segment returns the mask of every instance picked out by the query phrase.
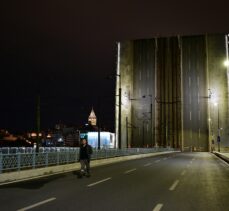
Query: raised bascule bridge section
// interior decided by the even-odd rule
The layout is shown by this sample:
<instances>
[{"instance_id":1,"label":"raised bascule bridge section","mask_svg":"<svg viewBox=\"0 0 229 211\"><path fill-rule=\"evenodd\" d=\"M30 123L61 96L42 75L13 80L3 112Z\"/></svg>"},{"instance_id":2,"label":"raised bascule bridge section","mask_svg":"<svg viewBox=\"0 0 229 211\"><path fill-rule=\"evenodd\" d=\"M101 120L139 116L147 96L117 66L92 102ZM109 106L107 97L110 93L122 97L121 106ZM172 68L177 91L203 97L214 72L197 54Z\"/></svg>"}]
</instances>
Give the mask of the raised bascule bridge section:
<instances>
[{"instance_id":1,"label":"raised bascule bridge section","mask_svg":"<svg viewBox=\"0 0 229 211\"><path fill-rule=\"evenodd\" d=\"M221 147L229 146L228 114L228 66L224 65L224 61L228 61L228 34L217 34L213 35L205 34L204 35L188 36L157 37L150 39L135 40L118 42L117 51L117 75L116 92L116 126L116 130L117 138L122 139L118 142L124 147L144 147L159 146L179 148L183 150L208 151L217 147L217 139L220 140Z\"/></svg>"}]
</instances>

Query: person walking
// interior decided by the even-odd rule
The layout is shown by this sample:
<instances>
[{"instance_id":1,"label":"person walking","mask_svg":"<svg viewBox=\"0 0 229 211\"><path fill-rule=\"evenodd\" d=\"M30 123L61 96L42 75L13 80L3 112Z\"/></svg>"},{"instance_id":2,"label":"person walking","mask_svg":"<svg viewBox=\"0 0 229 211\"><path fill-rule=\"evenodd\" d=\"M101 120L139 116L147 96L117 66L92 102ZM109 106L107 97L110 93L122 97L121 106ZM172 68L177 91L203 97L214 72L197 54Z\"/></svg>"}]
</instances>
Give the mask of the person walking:
<instances>
[{"instance_id":1,"label":"person walking","mask_svg":"<svg viewBox=\"0 0 229 211\"><path fill-rule=\"evenodd\" d=\"M79 160L81 165L80 173L80 177L83 177L81 176L86 175L88 177L90 177L91 176L90 171L90 161L92 153L93 153L92 148L88 143L86 139L83 139L80 148Z\"/></svg>"}]
</instances>

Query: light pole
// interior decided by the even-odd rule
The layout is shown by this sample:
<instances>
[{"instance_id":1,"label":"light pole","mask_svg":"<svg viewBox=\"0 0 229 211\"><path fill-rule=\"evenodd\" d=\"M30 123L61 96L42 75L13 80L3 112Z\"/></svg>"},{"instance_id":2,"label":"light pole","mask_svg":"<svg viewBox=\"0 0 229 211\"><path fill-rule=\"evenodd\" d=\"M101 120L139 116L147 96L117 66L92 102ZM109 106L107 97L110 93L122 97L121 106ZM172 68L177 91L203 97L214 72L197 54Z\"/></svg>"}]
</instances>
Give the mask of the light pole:
<instances>
[{"instance_id":1,"label":"light pole","mask_svg":"<svg viewBox=\"0 0 229 211\"><path fill-rule=\"evenodd\" d=\"M119 101L118 108L119 112L118 123L118 148L121 149L121 116L122 118L121 112L122 96L121 80L121 75L119 74L115 75L119 77L119 95L118 93Z\"/></svg>"},{"instance_id":2,"label":"light pole","mask_svg":"<svg viewBox=\"0 0 229 211\"><path fill-rule=\"evenodd\" d=\"M110 79L114 79L115 76L116 78L116 87L118 83L119 84L118 93L118 95L116 92L115 98L118 97L118 105L116 103L116 106L118 106L118 144L118 148L121 149L121 142L122 144L121 139L122 134L121 127L121 120L122 116L121 111L122 99L122 95L121 78L121 74L117 74L113 75L110 75L105 78ZM116 149L117 138L115 138L115 147ZM119 60L118 63L119 65ZM119 77L119 81L118 79ZM117 91L117 88L116 89Z\"/></svg>"},{"instance_id":3,"label":"light pole","mask_svg":"<svg viewBox=\"0 0 229 211\"><path fill-rule=\"evenodd\" d=\"M143 149L145 145L145 123L148 123L148 120L143 120L143 141L142 145L143 143Z\"/></svg>"},{"instance_id":4,"label":"light pole","mask_svg":"<svg viewBox=\"0 0 229 211\"><path fill-rule=\"evenodd\" d=\"M219 118L219 107L218 103L214 103L214 106L217 107L217 112L218 110L217 114L218 112L218 120L217 118L218 126L218 134L217 138L218 146L218 152L220 152L220 131Z\"/></svg>"},{"instance_id":5,"label":"light pole","mask_svg":"<svg viewBox=\"0 0 229 211\"><path fill-rule=\"evenodd\" d=\"M129 144L129 135L128 131L129 127L131 129L137 129L138 127L129 122L128 121L128 117L126 117L126 147L128 148L132 146ZM132 132L131 135L132 137Z\"/></svg>"},{"instance_id":6,"label":"light pole","mask_svg":"<svg viewBox=\"0 0 229 211\"><path fill-rule=\"evenodd\" d=\"M149 111L150 115L150 120L151 128L150 132L151 130L151 136L152 146L153 148L153 111L152 113L153 108L152 99L152 95L146 95L148 96L144 95L141 97L146 98L147 96L151 98L150 107L150 113Z\"/></svg>"},{"instance_id":7,"label":"light pole","mask_svg":"<svg viewBox=\"0 0 229 211\"><path fill-rule=\"evenodd\" d=\"M36 150L37 154L39 151L40 137L39 138L40 131L40 95L38 95L37 98L37 102L36 121L37 119L36 123L37 129L36 127L37 131L36 144Z\"/></svg>"}]
</instances>

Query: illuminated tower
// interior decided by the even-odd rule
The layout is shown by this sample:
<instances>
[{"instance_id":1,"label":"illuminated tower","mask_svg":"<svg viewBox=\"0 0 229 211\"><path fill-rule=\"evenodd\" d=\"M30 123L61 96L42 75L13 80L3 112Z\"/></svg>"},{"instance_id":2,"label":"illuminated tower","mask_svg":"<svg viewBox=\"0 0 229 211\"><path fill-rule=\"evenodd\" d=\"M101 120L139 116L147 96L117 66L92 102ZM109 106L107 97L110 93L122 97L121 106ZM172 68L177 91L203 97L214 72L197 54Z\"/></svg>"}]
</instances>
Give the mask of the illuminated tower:
<instances>
[{"instance_id":1,"label":"illuminated tower","mask_svg":"<svg viewBox=\"0 0 229 211\"><path fill-rule=\"evenodd\" d=\"M94 125L92 126L96 126L97 119L94 111L92 107L92 109L88 119L89 124Z\"/></svg>"}]
</instances>

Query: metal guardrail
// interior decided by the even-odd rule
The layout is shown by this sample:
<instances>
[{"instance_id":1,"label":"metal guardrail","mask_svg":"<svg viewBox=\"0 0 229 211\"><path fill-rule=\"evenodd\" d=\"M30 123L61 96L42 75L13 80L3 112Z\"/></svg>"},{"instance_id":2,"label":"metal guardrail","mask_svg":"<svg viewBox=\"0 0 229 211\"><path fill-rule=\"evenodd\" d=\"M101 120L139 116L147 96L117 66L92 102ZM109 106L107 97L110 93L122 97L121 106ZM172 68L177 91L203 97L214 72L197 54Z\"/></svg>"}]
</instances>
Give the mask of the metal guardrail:
<instances>
[{"instance_id":1,"label":"metal guardrail","mask_svg":"<svg viewBox=\"0 0 229 211\"><path fill-rule=\"evenodd\" d=\"M34 153L36 149L37 148L31 147L4 147L0 148L0 155L1 153L4 154L21 153ZM77 151L78 149L79 148L71 147L39 147L39 153L50 152L60 152Z\"/></svg>"},{"instance_id":2,"label":"metal guardrail","mask_svg":"<svg viewBox=\"0 0 229 211\"><path fill-rule=\"evenodd\" d=\"M46 167L50 166L67 164L72 163L78 162L79 156L79 148L68 148L64 149L57 148L52 151L51 149L41 150L43 152L37 153L33 149L30 153L28 148L23 152L19 152L20 150L18 149L17 153L2 153L0 150L0 174L3 173L13 171L19 171L25 169L33 169L41 167ZM100 159L117 157L124 156L141 154L157 152L168 151L173 151L173 148L127 148L125 149L93 149L93 153L91 157L92 160Z\"/></svg>"}]
</instances>

